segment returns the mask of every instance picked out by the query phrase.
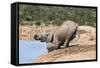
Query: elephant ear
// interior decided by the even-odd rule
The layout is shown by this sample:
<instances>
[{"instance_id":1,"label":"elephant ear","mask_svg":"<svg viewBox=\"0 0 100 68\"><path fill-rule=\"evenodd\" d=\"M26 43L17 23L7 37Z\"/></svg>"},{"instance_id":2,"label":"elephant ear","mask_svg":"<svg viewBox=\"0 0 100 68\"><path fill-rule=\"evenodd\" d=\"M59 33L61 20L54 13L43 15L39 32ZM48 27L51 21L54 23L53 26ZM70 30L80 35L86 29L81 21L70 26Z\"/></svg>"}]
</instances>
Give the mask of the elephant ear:
<instances>
[{"instance_id":1,"label":"elephant ear","mask_svg":"<svg viewBox=\"0 0 100 68\"><path fill-rule=\"evenodd\" d=\"M49 42L53 42L53 33L51 32L52 33L48 33L47 36L47 44Z\"/></svg>"}]
</instances>

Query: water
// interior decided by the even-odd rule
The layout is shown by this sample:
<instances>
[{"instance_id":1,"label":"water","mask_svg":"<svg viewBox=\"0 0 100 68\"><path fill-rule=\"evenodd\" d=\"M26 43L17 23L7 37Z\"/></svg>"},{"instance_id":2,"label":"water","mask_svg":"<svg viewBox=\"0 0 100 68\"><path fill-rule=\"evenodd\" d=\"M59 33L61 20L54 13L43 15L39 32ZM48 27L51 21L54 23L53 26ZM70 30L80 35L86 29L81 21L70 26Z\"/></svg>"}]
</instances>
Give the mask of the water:
<instances>
[{"instance_id":1,"label":"water","mask_svg":"<svg viewBox=\"0 0 100 68\"><path fill-rule=\"evenodd\" d=\"M19 64L28 63L33 63L34 62L34 58L35 59L42 54L44 54L48 52L47 48L47 44L45 42L35 41L31 41L19 40Z\"/></svg>"}]
</instances>

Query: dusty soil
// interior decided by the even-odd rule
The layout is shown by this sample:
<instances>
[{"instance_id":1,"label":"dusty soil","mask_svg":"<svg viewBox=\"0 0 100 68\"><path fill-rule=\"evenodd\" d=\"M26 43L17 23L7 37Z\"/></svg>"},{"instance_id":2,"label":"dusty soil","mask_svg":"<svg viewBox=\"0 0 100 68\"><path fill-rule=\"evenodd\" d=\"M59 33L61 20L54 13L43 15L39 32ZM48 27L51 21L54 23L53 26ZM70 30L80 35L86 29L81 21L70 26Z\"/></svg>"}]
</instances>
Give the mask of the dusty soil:
<instances>
[{"instance_id":1,"label":"dusty soil","mask_svg":"<svg viewBox=\"0 0 100 68\"><path fill-rule=\"evenodd\" d=\"M44 54L40 56L36 59L36 63L51 62L67 61L71 61L84 60L92 60L96 59L96 28L88 26L79 26L78 29L77 33L76 38L71 41L68 48L62 49L58 49L53 51L46 54ZM53 29L58 28L57 26L47 26L49 27L40 26L42 27L38 26L40 27L36 26L20 26L19 31L19 35L20 39L29 40L34 40L34 34L38 33L39 32L48 32Z\"/></svg>"},{"instance_id":2,"label":"dusty soil","mask_svg":"<svg viewBox=\"0 0 100 68\"><path fill-rule=\"evenodd\" d=\"M85 47L84 45L84 47L78 46L75 46L71 47L63 49L56 50L49 53L45 55L41 55L36 61L36 63L50 62L54 62L65 61L71 61L84 60L92 60L96 59L96 54L95 47L93 46L89 47Z\"/></svg>"},{"instance_id":3,"label":"dusty soil","mask_svg":"<svg viewBox=\"0 0 100 68\"><path fill-rule=\"evenodd\" d=\"M69 47L68 48L55 50L51 52L50 52L47 54L39 56L36 60L36 63L51 62L67 61L71 61L84 60L95 60L96 58L96 29L94 27L86 26L79 26L77 34L75 39L73 39L69 45Z\"/></svg>"},{"instance_id":4,"label":"dusty soil","mask_svg":"<svg viewBox=\"0 0 100 68\"><path fill-rule=\"evenodd\" d=\"M36 25L31 26L23 25L24 26L19 26L19 39L22 40L34 40L34 35L41 32L48 32L52 30L53 29L57 28L57 26L54 26L50 25L46 27L44 26L34 26Z\"/></svg>"}]
</instances>

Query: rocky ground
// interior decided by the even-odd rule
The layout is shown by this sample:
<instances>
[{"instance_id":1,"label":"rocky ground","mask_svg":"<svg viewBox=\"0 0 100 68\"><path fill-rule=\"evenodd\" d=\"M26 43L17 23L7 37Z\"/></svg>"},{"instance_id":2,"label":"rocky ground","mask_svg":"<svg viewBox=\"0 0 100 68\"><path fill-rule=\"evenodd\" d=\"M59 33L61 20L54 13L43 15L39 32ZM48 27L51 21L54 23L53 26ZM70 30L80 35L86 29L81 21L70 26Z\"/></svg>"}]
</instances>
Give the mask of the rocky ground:
<instances>
[{"instance_id":1,"label":"rocky ground","mask_svg":"<svg viewBox=\"0 0 100 68\"><path fill-rule=\"evenodd\" d=\"M46 54L44 54L40 56L36 59L36 63L51 62L67 61L71 61L84 60L92 60L96 59L96 28L88 26L79 26L77 34L75 39L73 39L69 45L69 46L68 48L55 50ZM42 26L41 27L35 26L20 26L19 31L20 31L19 33L20 39L29 40L34 40L33 36L35 35L33 34L37 34L36 33L45 31L47 32L55 28L57 28L57 26L50 26L46 27Z\"/></svg>"}]
</instances>

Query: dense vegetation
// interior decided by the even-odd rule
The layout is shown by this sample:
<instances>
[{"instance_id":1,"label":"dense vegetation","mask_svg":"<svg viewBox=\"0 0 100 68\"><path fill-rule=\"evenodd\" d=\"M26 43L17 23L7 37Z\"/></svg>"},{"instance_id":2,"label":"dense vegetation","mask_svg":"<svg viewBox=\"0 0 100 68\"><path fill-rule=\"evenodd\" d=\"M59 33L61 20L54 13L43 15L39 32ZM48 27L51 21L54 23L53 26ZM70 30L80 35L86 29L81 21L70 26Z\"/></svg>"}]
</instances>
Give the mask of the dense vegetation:
<instances>
[{"instance_id":1,"label":"dense vegetation","mask_svg":"<svg viewBox=\"0 0 100 68\"><path fill-rule=\"evenodd\" d=\"M86 25L95 26L96 24L96 9L94 8L85 8L73 7L69 7L55 6L45 6L37 5L39 6L33 5L20 5L19 8L19 20L21 25L26 24L33 25L35 23L37 25L41 25L41 23L50 24L60 25L63 21L67 20L71 20L76 22L80 24L81 25Z\"/></svg>"}]
</instances>

